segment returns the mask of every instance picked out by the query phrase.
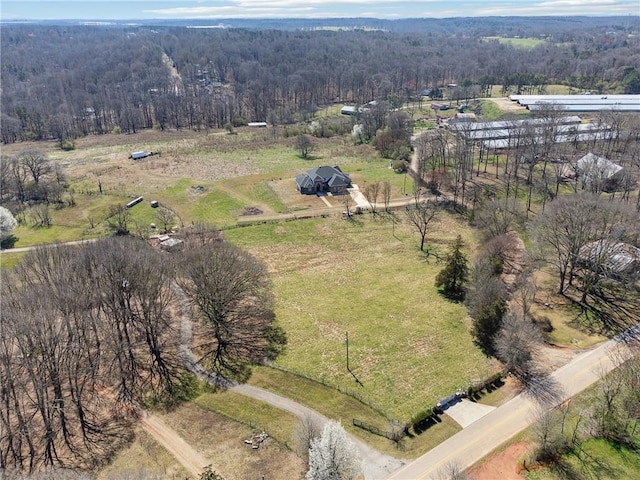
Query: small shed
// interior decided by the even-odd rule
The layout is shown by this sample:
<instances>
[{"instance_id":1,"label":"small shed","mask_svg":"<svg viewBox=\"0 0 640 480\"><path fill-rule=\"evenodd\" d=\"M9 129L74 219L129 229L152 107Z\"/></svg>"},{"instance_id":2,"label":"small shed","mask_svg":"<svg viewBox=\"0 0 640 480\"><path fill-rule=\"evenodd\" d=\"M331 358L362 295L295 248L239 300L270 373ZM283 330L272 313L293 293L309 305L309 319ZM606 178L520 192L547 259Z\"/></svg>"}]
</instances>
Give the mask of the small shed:
<instances>
[{"instance_id":1,"label":"small shed","mask_svg":"<svg viewBox=\"0 0 640 480\"><path fill-rule=\"evenodd\" d=\"M358 113L358 111L356 107L354 106L343 106L341 110L341 114L344 115L357 115Z\"/></svg>"},{"instance_id":2,"label":"small shed","mask_svg":"<svg viewBox=\"0 0 640 480\"><path fill-rule=\"evenodd\" d=\"M456 121L465 122L472 122L476 120L476 114L471 112L467 112L469 113L458 113L454 116Z\"/></svg>"},{"instance_id":3,"label":"small shed","mask_svg":"<svg viewBox=\"0 0 640 480\"><path fill-rule=\"evenodd\" d=\"M576 170L584 185L599 191L612 192L617 190L624 176L624 168L604 157L596 155L590 152L578 160L576 166Z\"/></svg>"},{"instance_id":4,"label":"small shed","mask_svg":"<svg viewBox=\"0 0 640 480\"><path fill-rule=\"evenodd\" d=\"M126 204L126 208L131 208L136 205L142 202L144 198L141 196L138 197L131 201Z\"/></svg>"},{"instance_id":5,"label":"small shed","mask_svg":"<svg viewBox=\"0 0 640 480\"><path fill-rule=\"evenodd\" d=\"M432 109L437 110L442 110L440 111L449 110L451 107L449 105L441 103L432 103L431 106Z\"/></svg>"},{"instance_id":6,"label":"small shed","mask_svg":"<svg viewBox=\"0 0 640 480\"><path fill-rule=\"evenodd\" d=\"M154 154L152 152L142 151L136 151L138 152L133 152L130 156L131 159L136 160L142 159L152 155Z\"/></svg>"},{"instance_id":7,"label":"small shed","mask_svg":"<svg viewBox=\"0 0 640 480\"><path fill-rule=\"evenodd\" d=\"M180 251L184 246L183 240L172 237L160 242L160 248L165 251L169 252Z\"/></svg>"}]
</instances>

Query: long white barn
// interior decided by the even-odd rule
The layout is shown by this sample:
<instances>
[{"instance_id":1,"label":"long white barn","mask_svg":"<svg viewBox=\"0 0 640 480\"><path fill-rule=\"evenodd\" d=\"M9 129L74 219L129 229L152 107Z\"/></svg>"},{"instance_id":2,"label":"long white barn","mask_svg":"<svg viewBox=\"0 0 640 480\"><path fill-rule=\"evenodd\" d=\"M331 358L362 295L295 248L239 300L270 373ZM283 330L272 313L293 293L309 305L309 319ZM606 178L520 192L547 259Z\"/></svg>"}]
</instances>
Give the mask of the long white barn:
<instances>
[{"instance_id":1,"label":"long white barn","mask_svg":"<svg viewBox=\"0 0 640 480\"><path fill-rule=\"evenodd\" d=\"M581 95L510 95L509 98L530 110L538 110L546 108L550 105L559 106L563 111L570 112L591 112L609 110L613 111L640 112L640 95L627 94L629 95L617 94L589 95L583 94Z\"/></svg>"}]
</instances>

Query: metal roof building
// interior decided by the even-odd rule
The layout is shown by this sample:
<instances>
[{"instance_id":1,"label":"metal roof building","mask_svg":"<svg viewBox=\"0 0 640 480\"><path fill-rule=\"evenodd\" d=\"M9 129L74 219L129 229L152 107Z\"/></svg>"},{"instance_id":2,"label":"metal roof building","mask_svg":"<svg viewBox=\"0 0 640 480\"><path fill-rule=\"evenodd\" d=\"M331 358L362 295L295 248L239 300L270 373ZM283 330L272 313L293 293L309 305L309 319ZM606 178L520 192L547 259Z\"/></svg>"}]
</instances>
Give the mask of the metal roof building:
<instances>
[{"instance_id":1,"label":"metal roof building","mask_svg":"<svg viewBox=\"0 0 640 480\"><path fill-rule=\"evenodd\" d=\"M556 136L555 141L557 143L582 142L590 142L613 139L617 136L614 132L608 131L597 131L595 132L580 133L568 135L560 135ZM514 137L512 138L492 139L483 141L482 146L487 149L496 150L505 149L516 146L518 139Z\"/></svg>"},{"instance_id":2,"label":"metal roof building","mask_svg":"<svg viewBox=\"0 0 640 480\"><path fill-rule=\"evenodd\" d=\"M568 112L588 112L609 111L632 112L640 112L640 104L636 105L626 104L562 104L563 111ZM545 109L545 105L539 103L537 104L532 104L525 106L531 111L541 110Z\"/></svg>"},{"instance_id":3,"label":"metal roof building","mask_svg":"<svg viewBox=\"0 0 640 480\"><path fill-rule=\"evenodd\" d=\"M543 125L548 123L548 119L542 118L527 118L529 119L506 121L480 122L458 122L448 123L447 125L450 130L461 132L468 132L482 130L493 130L518 128L531 125ZM565 116L557 119L556 123L559 125L578 125L582 121L580 117L575 115L573 116Z\"/></svg>"},{"instance_id":4,"label":"metal roof building","mask_svg":"<svg viewBox=\"0 0 640 480\"><path fill-rule=\"evenodd\" d=\"M592 112L605 110L620 111L630 111L628 112L640 111L640 95L624 95L620 94L608 95L584 95L510 95L509 98L530 110L538 110L546 108L550 105L557 106L568 112Z\"/></svg>"}]
</instances>

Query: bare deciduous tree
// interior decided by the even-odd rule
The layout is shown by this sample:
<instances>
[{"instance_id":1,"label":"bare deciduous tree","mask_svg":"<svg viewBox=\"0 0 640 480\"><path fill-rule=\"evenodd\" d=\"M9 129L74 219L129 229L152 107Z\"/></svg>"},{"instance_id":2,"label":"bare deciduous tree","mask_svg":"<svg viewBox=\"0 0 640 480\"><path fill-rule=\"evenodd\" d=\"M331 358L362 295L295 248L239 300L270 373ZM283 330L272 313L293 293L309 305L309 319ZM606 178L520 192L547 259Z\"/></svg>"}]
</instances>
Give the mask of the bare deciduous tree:
<instances>
[{"instance_id":1,"label":"bare deciduous tree","mask_svg":"<svg viewBox=\"0 0 640 480\"><path fill-rule=\"evenodd\" d=\"M424 247L427 235L429 231L430 224L436 219L439 210L437 205L434 202L421 200L416 198L414 202L406 205L405 210L405 215L408 221L420 236L420 250L424 252Z\"/></svg>"},{"instance_id":2,"label":"bare deciduous tree","mask_svg":"<svg viewBox=\"0 0 640 480\"><path fill-rule=\"evenodd\" d=\"M296 136L295 145L296 150L300 153L300 155L303 159L307 159L313 150L315 146L313 142L310 137L304 134Z\"/></svg>"},{"instance_id":3,"label":"bare deciduous tree","mask_svg":"<svg viewBox=\"0 0 640 480\"><path fill-rule=\"evenodd\" d=\"M377 212L377 205L378 199L380 192L380 182L373 182L366 185L364 189L363 194L369 204L371 209L371 213L375 215Z\"/></svg>"},{"instance_id":4,"label":"bare deciduous tree","mask_svg":"<svg viewBox=\"0 0 640 480\"><path fill-rule=\"evenodd\" d=\"M453 462L448 464L438 471L437 476L437 480L470 480L471 478L460 466L459 464Z\"/></svg>"},{"instance_id":5,"label":"bare deciduous tree","mask_svg":"<svg viewBox=\"0 0 640 480\"><path fill-rule=\"evenodd\" d=\"M18 156L19 160L26 168L31 175L33 181L36 185L40 183L41 178L49 173L53 170L52 164L48 160L45 153L39 150L31 149L22 151Z\"/></svg>"},{"instance_id":6,"label":"bare deciduous tree","mask_svg":"<svg viewBox=\"0 0 640 480\"><path fill-rule=\"evenodd\" d=\"M266 266L247 252L225 242L219 242L188 250L180 260L180 276L178 282L193 303L198 317L203 320L204 333L199 349L202 353L202 361L216 374L226 378L245 379L250 373L250 365L264 362L268 356L279 351L278 343L285 340L282 336L272 335L274 327L273 296L270 278Z\"/></svg>"},{"instance_id":7,"label":"bare deciduous tree","mask_svg":"<svg viewBox=\"0 0 640 480\"><path fill-rule=\"evenodd\" d=\"M309 414L305 414L298 422L295 427L294 432L295 451L308 465L309 451L314 440L320 437L322 433L322 425L318 419Z\"/></svg>"},{"instance_id":8,"label":"bare deciduous tree","mask_svg":"<svg viewBox=\"0 0 640 480\"><path fill-rule=\"evenodd\" d=\"M38 249L29 253L23 262L2 282L3 313L0 319L0 389L5 396L0 405L0 467L30 471L59 466L96 467L108 459L133 434L122 406L114 407L114 399L157 402L167 402L186 393L182 368L177 359L176 336L168 317L172 301L170 286L171 270L147 244L130 238L112 238L80 247L62 246Z\"/></svg>"}]
</instances>

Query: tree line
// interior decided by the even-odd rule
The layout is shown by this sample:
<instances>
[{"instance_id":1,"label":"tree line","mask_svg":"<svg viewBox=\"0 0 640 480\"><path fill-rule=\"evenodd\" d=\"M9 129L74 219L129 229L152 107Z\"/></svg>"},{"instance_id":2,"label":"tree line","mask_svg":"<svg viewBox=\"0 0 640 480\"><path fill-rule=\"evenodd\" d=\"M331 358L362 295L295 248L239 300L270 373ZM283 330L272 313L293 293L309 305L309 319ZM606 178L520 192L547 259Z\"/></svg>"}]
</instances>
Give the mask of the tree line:
<instances>
[{"instance_id":1,"label":"tree line","mask_svg":"<svg viewBox=\"0 0 640 480\"><path fill-rule=\"evenodd\" d=\"M457 82L461 85L475 85L486 94L490 85L503 84L515 91L531 87L541 92L548 83L564 83L601 92L605 87L640 92L637 37L628 36L627 28L600 27L586 35L577 27L562 35L554 28L546 35L537 28L534 34L546 36L544 44L525 50L495 41L486 41L479 33L453 35L435 30L423 32L373 31L310 31L223 29L206 30L171 27L128 26L124 27L8 25L0 33L3 52L2 77L1 136L4 143L26 140L55 139L62 143L76 137L118 131L133 133L144 128L198 129L221 128L230 123L240 125L252 120L281 124L294 122L312 114L317 108L338 102L363 104L376 100L398 105L418 96L423 89ZM519 35L527 35L522 24L518 23Z\"/></svg>"}]
</instances>

